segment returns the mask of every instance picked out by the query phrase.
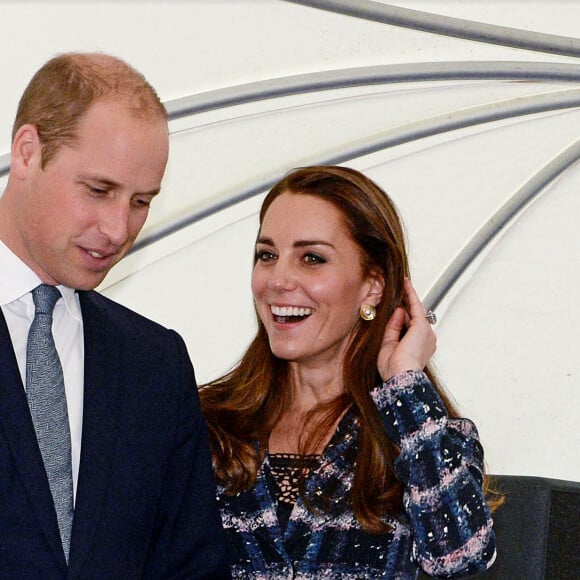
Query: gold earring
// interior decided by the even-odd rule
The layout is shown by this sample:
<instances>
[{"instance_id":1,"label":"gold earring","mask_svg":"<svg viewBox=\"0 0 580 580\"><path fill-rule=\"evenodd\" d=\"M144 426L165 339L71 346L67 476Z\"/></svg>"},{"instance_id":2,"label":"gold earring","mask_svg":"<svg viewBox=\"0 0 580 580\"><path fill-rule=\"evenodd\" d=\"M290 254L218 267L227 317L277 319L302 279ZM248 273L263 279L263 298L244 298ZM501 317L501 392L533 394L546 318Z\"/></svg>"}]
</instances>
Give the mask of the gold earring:
<instances>
[{"instance_id":1,"label":"gold earring","mask_svg":"<svg viewBox=\"0 0 580 580\"><path fill-rule=\"evenodd\" d=\"M374 306L370 304L363 304L360 309L360 316L363 320L368 321L370 321L374 319L376 315L376 310Z\"/></svg>"}]
</instances>

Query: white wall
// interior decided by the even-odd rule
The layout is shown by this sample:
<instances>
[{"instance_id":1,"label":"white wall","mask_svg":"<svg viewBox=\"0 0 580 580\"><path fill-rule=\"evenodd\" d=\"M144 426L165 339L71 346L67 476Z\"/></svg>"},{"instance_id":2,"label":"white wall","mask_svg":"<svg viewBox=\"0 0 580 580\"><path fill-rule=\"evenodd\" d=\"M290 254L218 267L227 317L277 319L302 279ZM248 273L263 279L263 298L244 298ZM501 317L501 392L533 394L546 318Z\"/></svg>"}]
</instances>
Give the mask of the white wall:
<instances>
[{"instance_id":1,"label":"white wall","mask_svg":"<svg viewBox=\"0 0 580 580\"><path fill-rule=\"evenodd\" d=\"M420 127L484 110L514 108L527 99L552 99L563 91L578 89L578 81L489 79L412 82L335 89L260 101L193 115L171 122L171 156L162 196L157 200L142 239L175 219L271 179L294 166L345 156L345 164L361 169L384 186L399 204L408 229L415 282L425 296L455 257L495 212L552 159L578 139L580 122L578 106L475 124L348 159L348 151L407 132L412 124ZM0 88L0 156L9 152L11 125L18 98L33 72L54 53L69 50L101 50L122 56L146 74L166 101L251 82L339 69L420 63L511 61L578 65L578 58L493 45L387 25L274 0L105 2L85 0L74 2L0 2L2 80ZM441 375L463 410L478 423L491 472L526 474L580 480L579 446L578 357L580 317L575 295L580 282L578 229L580 168L574 163L516 216L466 273L438 309L439 350L436 359ZM183 333L201 382L227 369L242 352L254 329L249 283L252 247L260 196L205 219L131 255L111 273L102 288L106 294ZM400 6L544 33L580 37L580 4L573 2L446 2L395 2Z\"/></svg>"}]
</instances>

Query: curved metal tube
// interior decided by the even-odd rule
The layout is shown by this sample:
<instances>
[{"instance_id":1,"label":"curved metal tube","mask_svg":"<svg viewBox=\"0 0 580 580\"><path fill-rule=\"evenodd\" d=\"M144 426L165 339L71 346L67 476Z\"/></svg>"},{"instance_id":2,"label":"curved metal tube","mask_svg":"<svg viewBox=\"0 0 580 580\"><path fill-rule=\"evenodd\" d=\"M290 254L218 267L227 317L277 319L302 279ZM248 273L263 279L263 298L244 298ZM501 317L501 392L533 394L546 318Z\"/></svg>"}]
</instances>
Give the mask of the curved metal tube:
<instances>
[{"instance_id":1,"label":"curved metal tube","mask_svg":"<svg viewBox=\"0 0 580 580\"><path fill-rule=\"evenodd\" d=\"M473 107L408 124L400 128L389 130L363 141L355 148L340 148L333 154L320 158L311 158L306 165L323 164L339 164L361 156L419 139L459 129L503 119L580 106L580 88L554 93L523 97L507 101ZM252 197L267 190L279 180L281 174L275 173L227 199L217 202L152 231L137 241L132 250L137 251L206 217Z\"/></svg>"},{"instance_id":2,"label":"curved metal tube","mask_svg":"<svg viewBox=\"0 0 580 580\"><path fill-rule=\"evenodd\" d=\"M565 56L580 57L580 39L529 31L508 27L483 23L414 10L367 0L296 0L285 0L287 2L347 15L359 18L427 32L481 42Z\"/></svg>"},{"instance_id":3,"label":"curved metal tube","mask_svg":"<svg viewBox=\"0 0 580 580\"><path fill-rule=\"evenodd\" d=\"M562 173L571 165L580 159L580 140L578 140L554 158L539 171L508 199L479 230L464 247L448 266L426 295L424 302L427 309L435 309L476 257L481 253L488 243L492 241L518 213L524 209L545 187Z\"/></svg>"},{"instance_id":4,"label":"curved metal tube","mask_svg":"<svg viewBox=\"0 0 580 580\"><path fill-rule=\"evenodd\" d=\"M301 75L246 84L174 100L165 104L172 119L210 110L263 99L314 91L365 85L413 81L493 79L569 81L580 81L580 66L567 64L515 62L448 62L366 67ZM311 164L338 164L363 155L422 138L470 126L512 117L580 106L580 89L574 89L553 94L519 98L507 102L481 106L411 124L399 129L388 131L355 149L343 150L323 159L311 160ZM515 194L477 233L448 267L426 296L425 303L430 308L435 308L473 260L523 206L527 203L551 180L580 157L580 145L577 143L555 159ZM221 210L266 191L280 178L279 173L273 175L225 200L212 204L177 221L157 229L138 241L133 248L134 252ZM0 177L9 171L10 153L0 156Z\"/></svg>"},{"instance_id":5,"label":"curved metal tube","mask_svg":"<svg viewBox=\"0 0 580 580\"><path fill-rule=\"evenodd\" d=\"M580 65L536 62L502 61L458 62L451 61L372 66L319 72L271 79L224 88L172 100L165 103L171 120L226 107L273 98L324 90L379 84L411 82L462 80L517 80L575 82L580 81ZM8 173L10 165L10 153L0 155L0 177Z\"/></svg>"},{"instance_id":6,"label":"curved metal tube","mask_svg":"<svg viewBox=\"0 0 580 580\"><path fill-rule=\"evenodd\" d=\"M10 154L8 153L0 156L0 177L2 177L8 173L10 169Z\"/></svg>"},{"instance_id":7,"label":"curved metal tube","mask_svg":"<svg viewBox=\"0 0 580 580\"><path fill-rule=\"evenodd\" d=\"M543 62L495 61L451 61L369 66L326 71L276 78L223 88L172 100L165 103L171 120L213 110L263 100L311 92L369 85L414 82L461 80L511 80L580 82L580 64L563 64Z\"/></svg>"}]
</instances>

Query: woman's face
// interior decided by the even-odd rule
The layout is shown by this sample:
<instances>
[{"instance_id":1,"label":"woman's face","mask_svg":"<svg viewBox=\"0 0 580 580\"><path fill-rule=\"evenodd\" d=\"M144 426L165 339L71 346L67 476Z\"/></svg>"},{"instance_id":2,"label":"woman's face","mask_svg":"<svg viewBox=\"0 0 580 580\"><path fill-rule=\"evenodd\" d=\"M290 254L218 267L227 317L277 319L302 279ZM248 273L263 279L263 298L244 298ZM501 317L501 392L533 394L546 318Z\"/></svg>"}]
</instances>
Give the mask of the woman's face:
<instances>
[{"instance_id":1,"label":"woman's face","mask_svg":"<svg viewBox=\"0 0 580 580\"><path fill-rule=\"evenodd\" d=\"M359 309L363 303L379 304L382 284L374 277L363 274L361 263L361 251L350 237L340 211L330 203L311 195L283 193L275 199L265 214L256 245L257 258L252 277L252 290L258 313L266 329L272 351L278 358L310 365L342 363L345 351L359 317Z\"/></svg>"}]
</instances>

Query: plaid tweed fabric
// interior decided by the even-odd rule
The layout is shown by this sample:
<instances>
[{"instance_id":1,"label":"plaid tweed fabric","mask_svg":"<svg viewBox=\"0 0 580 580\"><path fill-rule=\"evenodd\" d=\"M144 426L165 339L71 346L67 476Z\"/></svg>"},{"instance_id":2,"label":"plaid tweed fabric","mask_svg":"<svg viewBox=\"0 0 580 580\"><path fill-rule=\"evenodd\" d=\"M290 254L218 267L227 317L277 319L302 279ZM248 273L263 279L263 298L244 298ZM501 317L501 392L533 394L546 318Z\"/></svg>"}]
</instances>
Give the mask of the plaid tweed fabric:
<instances>
[{"instance_id":1,"label":"plaid tweed fabric","mask_svg":"<svg viewBox=\"0 0 580 580\"><path fill-rule=\"evenodd\" d=\"M219 489L218 497L223 523L227 533L232 569L234 578L257 579L315 578L339 580L376 578L415 579L420 568L431 575L450 578L464 576L488 568L495 558L495 540L490 513L482 492L483 453L475 427L468 419L449 419L437 393L423 372L409 372L396 376L371 392L381 414L388 436L402 448L394 467L405 486L405 513L398 517L386 517L393 529L377 536L363 532L354 516L349 497L358 442L358 419L353 410L346 413L324 453L320 467L308 476L305 493L312 509L308 509L302 499L298 497L284 535L280 529L267 456L252 490L232 496Z\"/></svg>"}]
</instances>

